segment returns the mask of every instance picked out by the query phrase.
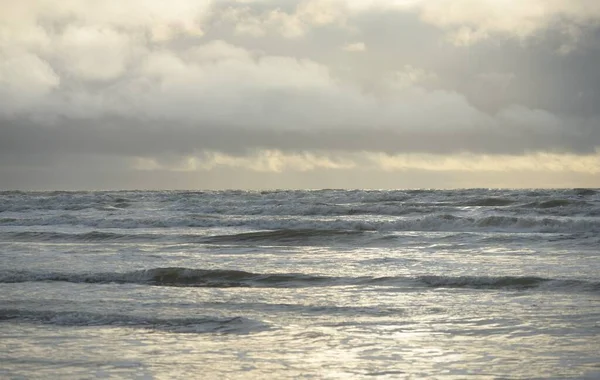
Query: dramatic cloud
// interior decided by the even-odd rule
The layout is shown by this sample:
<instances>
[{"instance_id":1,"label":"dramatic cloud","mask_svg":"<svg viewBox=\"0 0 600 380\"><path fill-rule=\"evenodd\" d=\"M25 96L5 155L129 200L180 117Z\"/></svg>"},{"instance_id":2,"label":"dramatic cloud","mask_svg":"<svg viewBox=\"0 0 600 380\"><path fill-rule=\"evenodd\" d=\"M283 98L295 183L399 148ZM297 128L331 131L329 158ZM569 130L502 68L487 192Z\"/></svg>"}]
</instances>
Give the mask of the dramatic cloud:
<instances>
[{"instance_id":1,"label":"dramatic cloud","mask_svg":"<svg viewBox=\"0 0 600 380\"><path fill-rule=\"evenodd\" d=\"M595 1L541 1L410 0L186 1L60 1L31 1L0 5L0 174L3 188L43 188L49 179L39 173L44 170L66 180L63 187L88 187L85 182L96 173L106 173L108 187L137 187L124 177L136 178L140 187L154 186L149 176L176 178L193 173L213 173L211 182L176 181L184 186L260 186L248 173L270 173L279 177L270 183L285 187L300 186L290 173L302 173L306 187L320 187L322 172L337 173L337 183L347 185L340 175L357 180L355 186L461 186L502 185L490 180L489 173L526 173L532 177L561 173L576 176L578 184L599 186L600 110L600 74L596 67L600 57L600 5ZM390 172L401 172L415 179L394 184L387 179ZM419 183L423 173L443 172L437 185L431 178ZM235 172L239 182L217 180ZM562 185L546 181L546 185L572 186L567 178ZM91 174L65 178L66 173L87 173Z\"/></svg>"}]
</instances>

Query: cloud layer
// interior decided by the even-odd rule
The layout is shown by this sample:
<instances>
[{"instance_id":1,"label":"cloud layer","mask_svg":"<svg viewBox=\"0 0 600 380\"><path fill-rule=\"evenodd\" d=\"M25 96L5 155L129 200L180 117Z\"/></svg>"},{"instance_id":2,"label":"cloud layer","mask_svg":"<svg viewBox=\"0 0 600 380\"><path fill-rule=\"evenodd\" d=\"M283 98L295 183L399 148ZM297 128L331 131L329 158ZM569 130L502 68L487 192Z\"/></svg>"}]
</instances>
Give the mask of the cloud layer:
<instances>
[{"instance_id":1,"label":"cloud layer","mask_svg":"<svg viewBox=\"0 0 600 380\"><path fill-rule=\"evenodd\" d=\"M45 181L28 180L39 169L59 173L74 169L64 162L76 157L83 171L109 171L115 161L131 173L204 172L226 175L225 166L239 171L276 173L334 171L352 176L364 169L378 172L403 171L477 173L521 171L578 173L598 186L600 134L600 77L596 64L600 58L600 5L593 0L507 1L441 0L383 0L225 1L199 2L187 1L66 1L59 3L30 0L0 7L0 171L13 179L1 187L44 186ZM306 186L320 187L317 175ZM119 188L119 180L113 179L109 186ZM370 185L360 180L354 188ZM236 188L249 185L241 179Z\"/></svg>"}]
</instances>

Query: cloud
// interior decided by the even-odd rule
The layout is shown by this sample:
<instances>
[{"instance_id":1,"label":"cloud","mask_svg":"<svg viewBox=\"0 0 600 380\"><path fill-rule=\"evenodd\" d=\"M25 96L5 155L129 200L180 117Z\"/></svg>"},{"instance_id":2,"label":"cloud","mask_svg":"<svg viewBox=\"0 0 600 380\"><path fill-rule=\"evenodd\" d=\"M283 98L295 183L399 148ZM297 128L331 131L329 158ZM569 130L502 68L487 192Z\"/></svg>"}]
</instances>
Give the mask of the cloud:
<instances>
[{"instance_id":1,"label":"cloud","mask_svg":"<svg viewBox=\"0 0 600 380\"><path fill-rule=\"evenodd\" d=\"M21 75L10 75L12 82L3 84L5 102L2 107L5 114L48 126L58 135L72 135L83 141L90 139L102 147L102 142L110 142L112 133L120 139L141 134L150 139L164 140L169 134L176 143L170 146L168 142L146 143L159 151L177 149L177 144L189 151L211 150L217 145L221 151L240 151L257 148L292 150L321 149L440 153L472 152L515 153L553 149L587 152L595 147L597 131L587 128L594 122L563 117L546 110L516 105L508 106L491 115L473 106L465 96L454 91L424 88L424 84L437 80L436 74L412 65L405 65L390 73L381 94L366 93L358 85L337 78L329 67L313 60L271 55L217 40L180 50L161 48L141 52L143 59L128 60L126 76L124 66L90 66L79 77L91 81L114 79L110 85L90 86L61 86L61 81L48 64L35 56L25 56L25 61L5 64L4 71L26 68ZM24 145L29 140L24 134L45 136L48 127L34 127L17 129L6 128L2 131L7 142L14 136ZM505 82L510 76L488 73L480 78L496 83ZM19 102L9 101L14 90L24 93ZM109 127L111 118L120 121L118 126ZM70 124L89 125L80 131ZM119 154L128 154L125 146ZM132 137L131 146L137 145ZM351 141L359 136L360 141Z\"/></svg>"},{"instance_id":2,"label":"cloud","mask_svg":"<svg viewBox=\"0 0 600 380\"><path fill-rule=\"evenodd\" d=\"M242 6L229 5L217 11L217 19L222 22L234 24L236 34L260 37L270 34L274 34L291 39L303 37L314 28L334 24L344 26L348 15L344 4L336 0L306 0L295 2L291 10L282 9L281 4L286 5L290 2L266 2L271 6L262 10L258 7L246 5L260 2L244 1Z\"/></svg>"},{"instance_id":3,"label":"cloud","mask_svg":"<svg viewBox=\"0 0 600 380\"><path fill-rule=\"evenodd\" d=\"M199 2L176 0L170 2L134 0L126 3L67 0L61 3L27 0L13 4L0 3L0 168L51 169L72 160L94 171L110 170L111 165L123 165L123 173L206 172L299 173L387 171L433 171L478 173L528 171L575 173L597 177L594 164L600 144L598 73L599 46L593 37L600 34L598 2L554 0L550 1L504 2L461 0L338 0L240 1L226 0Z\"/></svg>"},{"instance_id":4,"label":"cloud","mask_svg":"<svg viewBox=\"0 0 600 380\"><path fill-rule=\"evenodd\" d=\"M366 12L413 12L418 14L424 22L448 31L448 40L459 46L467 46L495 36L515 37L523 40L557 24L561 25L562 33L565 40L559 49L560 53L567 53L573 50L576 43L585 27L597 27L600 23L600 4L595 0L506 0L502 1L488 0L377 0L373 1L353 0L306 0L298 1L294 11L286 13L277 12L277 17L263 17L265 25L279 18L283 25L295 25L289 29L294 31L283 35L294 36L304 35L310 26L334 23L346 26L349 19Z\"/></svg>"},{"instance_id":5,"label":"cloud","mask_svg":"<svg viewBox=\"0 0 600 380\"><path fill-rule=\"evenodd\" d=\"M200 155L183 156L175 160L164 159L160 160L143 157L135 157L132 164L134 169L147 171L166 170L189 172L214 170L220 167L242 168L260 172L274 172L278 173L289 170L301 172L325 169L347 170L352 169L394 171L421 170L440 172L509 172L513 171L550 172L571 172L595 175L600 174L600 152L581 155L558 153L536 153L520 155L495 155L464 153L449 155L423 154L391 154L366 152L344 153L322 153L318 154L308 151L293 153L288 153L278 150L259 150L243 156L228 155L221 152L207 151Z\"/></svg>"},{"instance_id":6,"label":"cloud","mask_svg":"<svg viewBox=\"0 0 600 380\"><path fill-rule=\"evenodd\" d=\"M494 172L512 172L516 171L549 172L574 172L595 175L600 174L600 152L584 155L539 152L534 154L516 155L496 155L474 154L465 153L447 156L422 154L388 155L379 153L368 156L377 166L390 171L418 169L432 171Z\"/></svg>"},{"instance_id":7,"label":"cloud","mask_svg":"<svg viewBox=\"0 0 600 380\"><path fill-rule=\"evenodd\" d=\"M68 96L59 97L48 91L58 85L57 80L41 61L31 58L43 75L33 83L27 83L27 89L35 89L27 103L16 104L9 114L17 112L42 119L44 115L51 115L44 128L34 127L3 128L5 142L18 137L14 145L27 144L34 138L59 144L74 139L93 142L99 153L118 153L110 146L120 146L118 154L126 155L137 145L149 146L148 155L171 150L198 151L214 149L233 151L265 147L273 149L320 149L442 153L471 152L516 153L554 149L586 152L593 148L597 132L586 130L585 122L564 119L548 111L518 106L508 107L491 116L472 106L464 96L450 91L424 89L418 85L433 74L407 65L389 80L387 93L382 97L364 92L358 87L337 80L326 67L313 61L266 55L219 41L213 41L183 51L179 54L166 50L150 51L130 79L105 88L90 90L64 90ZM35 107L24 108L32 99L36 101ZM56 150L70 149L65 145Z\"/></svg>"},{"instance_id":8,"label":"cloud","mask_svg":"<svg viewBox=\"0 0 600 380\"><path fill-rule=\"evenodd\" d=\"M91 0L66 0L59 2L48 0L24 0L14 4L3 3L0 7L0 28L3 33L2 45L20 45L24 47L40 46L55 34L60 34L60 29L67 25L120 30L131 32L145 32L153 41L162 41L172 38L181 33L200 36L204 33L203 24L212 4L210 0L199 2L184 0L174 0L167 2L156 0L132 0L125 3L112 0L98 2Z\"/></svg>"},{"instance_id":9,"label":"cloud","mask_svg":"<svg viewBox=\"0 0 600 380\"><path fill-rule=\"evenodd\" d=\"M402 88L414 86L419 86L425 83L435 80L437 77L436 73L429 72L421 68L410 65L405 65L399 69L394 71L389 78L394 85L394 87L400 87Z\"/></svg>"},{"instance_id":10,"label":"cloud","mask_svg":"<svg viewBox=\"0 0 600 380\"><path fill-rule=\"evenodd\" d=\"M349 43L343 46L342 50L349 52L364 52L366 49L366 45L362 42L356 42L354 43Z\"/></svg>"},{"instance_id":11,"label":"cloud","mask_svg":"<svg viewBox=\"0 0 600 380\"><path fill-rule=\"evenodd\" d=\"M532 0L528 1L512 0L505 1L477 0L434 0L430 1L422 1L418 6L422 19L426 22L451 31L451 40L460 45L468 45L496 34L527 38L557 22L563 23L571 28L582 25L598 25L600 21L600 3L594 0Z\"/></svg>"},{"instance_id":12,"label":"cloud","mask_svg":"<svg viewBox=\"0 0 600 380\"><path fill-rule=\"evenodd\" d=\"M213 151L206 151L198 156L184 156L168 162L154 158L140 157L134 157L132 167L137 170L166 170L187 172L213 170L220 167L227 167L242 168L260 172L275 172L279 173L285 170L300 171L300 172L311 171L319 168L332 169L350 169L355 167L357 163L342 157L332 157L325 154L316 154L312 152L286 153L279 150L259 150L248 156L235 156Z\"/></svg>"},{"instance_id":13,"label":"cloud","mask_svg":"<svg viewBox=\"0 0 600 380\"><path fill-rule=\"evenodd\" d=\"M0 62L0 99L3 103L0 107L0 113L10 114L14 112L25 111L29 111L48 96L52 90L58 87L60 83L60 78L48 63L37 56L32 54L25 53L7 57L5 55Z\"/></svg>"},{"instance_id":14,"label":"cloud","mask_svg":"<svg viewBox=\"0 0 600 380\"><path fill-rule=\"evenodd\" d=\"M384 100L362 92L357 86L338 81L327 67L312 60L262 54L220 41L213 41L178 53L164 49L148 52L138 66L130 68L130 76L110 86L87 88L78 87L61 89L65 96L59 97L41 92L37 106L27 111L72 118L93 118L100 114L149 119L170 119L233 127L241 126L286 129L344 128L355 125L371 128L389 128L400 130L419 128L439 129L441 119L447 127L470 128L488 118L476 110L459 94L443 91L429 92L411 85L426 76L425 72L413 67L405 67L401 75L390 81L390 93ZM97 79L116 74L115 69L121 70L120 65L97 72L88 66L87 79ZM41 87L45 82L45 77L39 77Z\"/></svg>"},{"instance_id":15,"label":"cloud","mask_svg":"<svg viewBox=\"0 0 600 380\"><path fill-rule=\"evenodd\" d=\"M63 62L63 67L72 74L84 80L108 80L116 78L124 73L132 48L132 44L129 36L111 29L69 26L59 38L54 55Z\"/></svg>"}]
</instances>

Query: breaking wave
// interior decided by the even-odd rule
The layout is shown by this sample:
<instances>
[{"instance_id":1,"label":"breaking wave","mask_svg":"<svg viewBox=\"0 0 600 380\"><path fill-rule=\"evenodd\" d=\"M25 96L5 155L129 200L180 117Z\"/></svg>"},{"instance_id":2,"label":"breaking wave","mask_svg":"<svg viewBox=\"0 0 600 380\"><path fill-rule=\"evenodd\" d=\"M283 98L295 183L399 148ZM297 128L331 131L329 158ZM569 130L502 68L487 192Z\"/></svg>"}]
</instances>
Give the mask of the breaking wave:
<instances>
[{"instance_id":1,"label":"breaking wave","mask_svg":"<svg viewBox=\"0 0 600 380\"><path fill-rule=\"evenodd\" d=\"M241 287L283 288L337 286L381 286L411 288L459 288L482 289L535 289L573 291L587 291L596 292L600 291L600 283L581 280L555 279L532 276L444 276L430 275L411 277L398 276L382 277L343 277L325 276L295 273L255 273L237 270L197 269L178 267L166 267L119 273L41 273L22 271L0 271L0 283L13 283L47 281L106 284L111 283L126 283L157 286L192 287L215 287L220 288Z\"/></svg>"}]
</instances>

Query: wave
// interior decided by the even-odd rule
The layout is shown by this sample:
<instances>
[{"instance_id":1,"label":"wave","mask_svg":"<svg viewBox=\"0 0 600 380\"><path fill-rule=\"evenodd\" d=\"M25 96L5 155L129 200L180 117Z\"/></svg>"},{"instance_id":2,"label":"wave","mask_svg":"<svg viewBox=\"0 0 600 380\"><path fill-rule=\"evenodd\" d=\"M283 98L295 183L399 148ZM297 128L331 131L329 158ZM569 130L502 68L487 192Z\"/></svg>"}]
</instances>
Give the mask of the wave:
<instances>
[{"instance_id":1,"label":"wave","mask_svg":"<svg viewBox=\"0 0 600 380\"><path fill-rule=\"evenodd\" d=\"M56 325L73 327L84 326L105 326L135 328L181 333L247 333L268 328L265 324L260 322L241 317L225 318L206 317L192 318L156 318L118 314L100 314L84 312L64 311L5 309L0 309L0 322L24 322Z\"/></svg>"},{"instance_id":2,"label":"wave","mask_svg":"<svg viewBox=\"0 0 600 380\"><path fill-rule=\"evenodd\" d=\"M71 233L40 231L21 231L19 232L0 232L0 240L23 242L80 242L84 243L89 242L141 242L164 239L169 236L162 234L130 234L107 232L93 231L85 233ZM197 236L193 235L197 240Z\"/></svg>"},{"instance_id":3,"label":"wave","mask_svg":"<svg viewBox=\"0 0 600 380\"><path fill-rule=\"evenodd\" d=\"M282 230L274 230L250 232L243 232L238 234L218 235L211 236L188 234L134 233L132 234L94 231L85 233L70 233L39 231L5 232L0 232L0 241L27 242L52 242L56 243L65 242L92 243L126 243L155 241L185 243L212 244L244 244L257 243L286 245L284 244L306 245L325 240L329 243L338 239L355 237L359 238L363 235L363 231L351 231L307 229L286 229Z\"/></svg>"},{"instance_id":4,"label":"wave","mask_svg":"<svg viewBox=\"0 0 600 380\"><path fill-rule=\"evenodd\" d=\"M555 279L532 276L451 276L425 275L412 278L413 281L422 286L429 288L459 288L489 290L529 290L533 289L545 291L574 292L590 292L595 293L600 292L600 282L569 279ZM369 282L381 285L395 285L402 278L374 278Z\"/></svg>"},{"instance_id":5,"label":"wave","mask_svg":"<svg viewBox=\"0 0 600 380\"><path fill-rule=\"evenodd\" d=\"M451 231L476 232L480 231L499 232L545 232L549 233L600 232L600 219L593 216L584 216L576 217L547 215L543 216L527 215L458 215L442 212L408 217L374 217L370 218L360 217L295 217L237 216L207 217L203 216L135 218L115 219L60 217L49 219L34 219L22 220L4 219L4 226L75 225L90 228L131 230L139 228L225 228L236 227L255 230L270 230L275 231L296 230L313 231L308 234L318 234L322 231L342 231L342 235L348 231L378 231L382 232L403 231ZM137 234L108 235L103 232L93 232L88 234L73 236L57 234L53 238L60 238L89 241L116 239L155 239L164 238L165 234L132 236ZM4 232L5 239L9 238L38 240L51 237L43 232L22 232L23 235L10 235L14 232ZM283 232L274 232L276 237ZM194 238L193 234L188 238Z\"/></svg>"},{"instance_id":6,"label":"wave","mask_svg":"<svg viewBox=\"0 0 600 380\"><path fill-rule=\"evenodd\" d=\"M299 246L317 244L334 244L339 241L349 243L351 238L360 239L364 237L365 231L317 229L286 229L282 230L275 230L244 232L235 234L214 235L210 236L194 234L156 233L118 233L94 231L86 233L69 233L42 231L0 232L0 241L23 242L64 243L143 243L159 241L165 243L224 244L294 245Z\"/></svg>"},{"instance_id":7,"label":"wave","mask_svg":"<svg viewBox=\"0 0 600 380\"><path fill-rule=\"evenodd\" d=\"M444 210L449 212L453 211L452 205L445 206L434 203L420 203L391 201L367 203L346 203L342 204L319 202L283 202L263 201L229 202L223 201L213 205L214 201L199 204L173 203L171 209L162 211L178 214L185 213L188 218L192 217L221 216L227 215L232 216L246 215L283 216L342 216L365 215L378 215L399 216L429 213ZM114 213L118 215L129 215L126 209L133 208L133 203L113 203L109 204L91 205L67 205L51 207L43 207L37 204L15 205L0 205L0 212L24 213L43 210L48 211L66 211L72 213L60 215L52 218L64 218L75 215L84 218L90 215L89 210L106 213ZM49 220L40 218L40 222L48 224Z\"/></svg>"},{"instance_id":8,"label":"wave","mask_svg":"<svg viewBox=\"0 0 600 380\"><path fill-rule=\"evenodd\" d=\"M539 201L527 203L519 206L519 208L547 209L549 209L561 207L565 208L570 207L570 211L574 211L580 208L593 206L591 204L585 201L577 199L548 199L550 200Z\"/></svg>"},{"instance_id":9,"label":"wave","mask_svg":"<svg viewBox=\"0 0 600 380\"><path fill-rule=\"evenodd\" d=\"M246 232L237 234L225 235L218 235L209 237L202 239L202 243L216 244L231 243L229 244L242 243L260 243L281 244L292 243L296 245L308 244L316 239L320 239L318 240L354 237L363 237L364 231L342 230L296 229L298 230L288 229L282 230L275 230L252 232Z\"/></svg>"},{"instance_id":10,"label":"wave","mask_svg":"<svg viewBox=\"0 0 600 380\"><path fill-rule=\"evenodd\" d=\"M537 207L542 208L548 208L563 207L568 206L573 204L582 205L586 205L586 202L577 202L565 199L553 199L555 200L550 200L537 203Z\"/></svg>"},{"instance_id":11,"label":"wave","mask_svg":"<svg viewBox=\"0 0 600 380\"><path fill-rule=\"evenodd\" d=\"M14 283L34 281L57 281L77 283L127 283L162 286L211 287L225 288L230 287L284 287L307 286L326 283L335 279L331 277L315 276L289 273L279 274L259 274L236 270L202 269L196 269L180 267L165 267L148 269L122 273L86 273L82 274L72 273L38 273L23 271L16 271L0 272L0 283Z\"/></svg>"},{"instance_id":12,"label":"wave","mask_svg":"<svg viewBox=\"0 0 600 380\"><path fill-rule=\"evenodd\" d=\"M596 292L600 291L600 282L569 279L555 279L532 276L448 276L428 275L412 277L399 276L381 277L339 277L294 273L255 273L237 270L215 269L199 269L180 267L164 267L120 273L46 273L23 271L0 271L0 283L15 283L45 281L55 281L77 283L95 283L99 284L124 283L158 286L193 287L215 287L220 288L243 287L283 288L337 286L380 286L410 288L460 288L483 289L534 289L572 291L587 291Z\"/></svg>"},{"instance_id":13,"label":"wave","mask_svg":"<svg viewBox=\"0 0 600 380\"><path fill-rule=\"evenodd\" d=\"M442 287L459 288L463 287L470 288L495 289L500 288L511 288L520 289L535 288L553 283L557 287L566 286L591 285L592 289L595 284L590 284L577 280L557 280L533 276L501 276L497 277L489 276L461 276L457 277L437 276L423 276L417 277L419 281L431 287Z\"/></svg>"},{"instance_id":14,"label":"wave","mask_svg":"<svg viewBox=\"0 0 600 380\"><path fill-rule=\"evenodd\" d=\"M581 196L589 196L594 195L598 193L598 191L593 189L587 188L574 188L573 191L576 195Z\"/></svg>"},{"instance_id":15,"label":"wave","mask_svg":"<svg viewBox=\"0 0 600 380\"><path fill-rule=\"evenodd\" d=\"M126 209L136 203L136 195L124 196L118 192L114 193L98 192L72 192L59 191L55 192L0 192L0 212L19 212L32 210L58 211L62 210L69 211L103 210L122 209Z\"/></svg>"},{"instance_id":16,"label":"wave","mask_svg":"<svg viewBox=\"0 0 600 380\"><path fill-rule=\"evenodd\" d=\"M461 204L467 206L505 206L510 205L516 202L516 201L512 199L500 198L482 198L480 199L476 199L467 201Z\"/></svg>"},{"instance_id":17,"label":"wave","mask_svg":"<svg viewBox=\"0 0 600 380\"><path fill-rule=\"evenodd\" d=\"M438 211L442 208L447 208L446 212L466 206L497 207L515 205L523 205L555 199L562 200L586 200L597 201L599 192L592 189L548 190L500 190L470 189L466 190L415 190L374 191L358 190L282 191L258 192L240 191L185 192L169 191L109 192L50 192L44 193L0 192L0 212L47 212L65 211L75 214L93 214L94 211L129 216L132 210L151 208L156 211L167 213L185 213L231 215L290 215L297 216L326 215L333 216L356 215L383 215L398 216Z\"/></svg>"}]
</instances>

